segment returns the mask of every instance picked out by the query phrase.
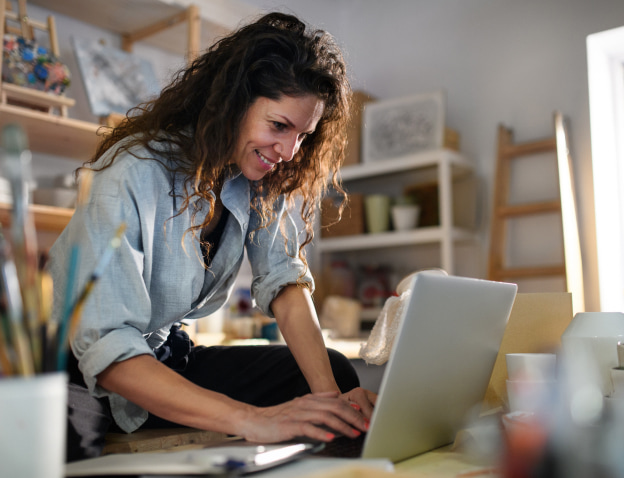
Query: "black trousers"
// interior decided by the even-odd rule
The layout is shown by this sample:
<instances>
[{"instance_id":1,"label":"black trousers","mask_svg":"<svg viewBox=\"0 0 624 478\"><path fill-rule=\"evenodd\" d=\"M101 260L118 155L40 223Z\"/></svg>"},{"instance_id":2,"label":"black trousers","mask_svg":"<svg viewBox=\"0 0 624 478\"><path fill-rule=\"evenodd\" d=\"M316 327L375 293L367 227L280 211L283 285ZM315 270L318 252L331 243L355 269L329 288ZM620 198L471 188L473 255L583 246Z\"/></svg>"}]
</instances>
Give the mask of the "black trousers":
<instances>
[{"instance_id":1,"label":"black trousers","mask_svg":"<svg viewBox=\"0 0 624 478\"><path fill-rule=\"evenodd\" d=\"M288 348L281 345L261 346L196 346L191 349L186 367L177 372L192 382L205 388L222 393L236 400L258 406L269 406L279 404L310 392L309 387ZM104 436L109 431L121 432L113 420L108 399L91 397L87 389L74 357L70 357L69 374L67 453L67 462L101 455L105 443ZM357 373L347 358L330 348L329 353L331 366L340 389L345 392L360 385ZM150 414L148 420L140 429L171 427L181 426Z\"/></svg>"}]
</instances>

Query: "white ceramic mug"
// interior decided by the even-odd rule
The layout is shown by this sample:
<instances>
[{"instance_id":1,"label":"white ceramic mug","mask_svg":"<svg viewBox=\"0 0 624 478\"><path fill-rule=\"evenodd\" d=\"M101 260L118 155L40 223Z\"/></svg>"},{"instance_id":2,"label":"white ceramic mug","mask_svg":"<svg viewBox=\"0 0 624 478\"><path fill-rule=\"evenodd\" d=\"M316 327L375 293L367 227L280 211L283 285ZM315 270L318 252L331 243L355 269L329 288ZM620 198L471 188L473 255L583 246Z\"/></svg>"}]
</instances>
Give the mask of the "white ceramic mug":
<instances>
[{"instance_id":1,"label":"white ceramic mug","mask_svg":"<svg viewBox=\"0 0 624 478\"><path fill-rule=\"evenodd\" d=\"M395 230L400 231L410 230L417 227L420 212L420 208L418 205L402 204L399 204L392 206L391 211L393 225Z\"/></svg>"},{"instance_id":2,"label":"white ceramic mug","mask_svg":"<svg viewBox=\"0 0 624 478\"><path fill-rule=\"evenodd\" d=\"M549 410L551 409L553 397L556 390L556 382L552 380L548 381L525 380L517 381L507 380L506 382L509 407L510 412L526 412L537 413Z\"/></svg>"},{"instance_id":3,"label":"white ceramic mug","mask_svg":"<svg viewBox=\"0 0 624 478\"><path fill-rule=\"evenodd\" d=\"M556 379L556 355L552 353L510 353L506 355L507 373L509 381L552 381Z\"/></svg>"},{"instance_id":4,"label":"white ceramic mug","mask_svg":"<svg viewBox=\"0 0 624 478\"><path fill-rule=\"evenodd\" d=\"M61 372L38 375L32 377L0 378L0 468L2 476L26 478L60 478L64 476L67 411L67 375Z\"/></svg>"}]
</instances>

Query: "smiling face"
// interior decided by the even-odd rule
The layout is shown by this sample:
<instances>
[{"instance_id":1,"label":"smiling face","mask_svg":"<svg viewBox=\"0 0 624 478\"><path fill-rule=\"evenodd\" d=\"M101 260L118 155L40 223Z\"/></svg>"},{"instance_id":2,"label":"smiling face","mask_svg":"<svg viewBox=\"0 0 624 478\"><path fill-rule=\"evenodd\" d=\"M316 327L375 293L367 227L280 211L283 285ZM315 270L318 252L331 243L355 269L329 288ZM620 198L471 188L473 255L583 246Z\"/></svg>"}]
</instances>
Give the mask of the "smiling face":
<instances>
[{"instance_id":1,"label":"smiling face","mask_svg":"<svg viewBox=\"0 0 624 478\"><path fill-rule=\"evenodd\" d=\"M313 95L294 97L282 95L280 99L274 100L264 97L257 98L249 108L241 124L240 134L233 158L233 162L237 165L245 177L250 180L260 180L278 164L283 161L291 161L298 151L307 134L313 133L323 113L324 103Z\"/></svg>"}]
</instances>

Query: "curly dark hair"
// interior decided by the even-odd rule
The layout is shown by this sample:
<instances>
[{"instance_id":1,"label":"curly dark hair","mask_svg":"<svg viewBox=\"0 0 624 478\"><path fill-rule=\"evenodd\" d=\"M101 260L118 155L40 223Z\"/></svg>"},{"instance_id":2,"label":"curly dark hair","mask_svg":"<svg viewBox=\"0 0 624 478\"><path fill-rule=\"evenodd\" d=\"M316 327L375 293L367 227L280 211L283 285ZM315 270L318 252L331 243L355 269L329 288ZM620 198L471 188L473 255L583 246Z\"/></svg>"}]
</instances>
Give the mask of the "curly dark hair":
<instances>
[{"instance_id":1,"label":"curly dark hair","mask_svg":"<svg viewBox=\"0 0 624 478\"><path fill-rule=\"evenodd\" d=\"M297 97L311 94L324 102L324 110L314 133L307 136L291 162L282 162L261 180L252 183L255 192L252 207L260 214L264 228L277 219L272 207L279 195L285 195L291 206L296 195L302 198L300 213L305 227L305 238L301 241L299 256L306 263L303 248L314 238L313 225L319 201L330 185L346 198L337 176L344 154L351 91L341 50L328 32L309 28L294 16L281 13L270 13L219 40L187 68L180 70L157 98L133 108L117 127L107 130L93 157L87 164L96 162L109 148L118 145L115 153L102 168L110 166L118 154L135 146L142 146L152 153L162 153L162 143L170 143L171 171L183 176L192 193L183 200L182 212L188 207L191 197L198 197L209 202L212 210L201 224L194 224L189 230L196 238L213 217L214 199L210 191L218 188L235 149L240 132L241 122L249 108L257 98L264 97L277 101L282 95ZM121 145L116 144L127 137Z\"/></svg>"}]
</instances>

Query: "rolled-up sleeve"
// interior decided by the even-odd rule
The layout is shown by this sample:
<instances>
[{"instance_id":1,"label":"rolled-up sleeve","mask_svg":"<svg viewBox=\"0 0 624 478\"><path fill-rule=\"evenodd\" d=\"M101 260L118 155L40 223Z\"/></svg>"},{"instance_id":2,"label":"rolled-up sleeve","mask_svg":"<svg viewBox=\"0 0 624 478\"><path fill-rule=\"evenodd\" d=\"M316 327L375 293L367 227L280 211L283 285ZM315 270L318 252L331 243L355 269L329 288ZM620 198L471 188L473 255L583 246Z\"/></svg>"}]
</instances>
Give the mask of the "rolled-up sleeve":
<instances>
[{"instance_id":1,"label":"rolled-up sleeve","mask_svg":"<svg viewBox=\"0 0 624 478\"><path fill-rule=\"evenodd\" d=\"M125 152L117 157L112 165L95 173L88 202L77 211L50 251L50 270L54 283L54 319L61 319L67 283L69 260L74 243L79 247L78 269L73 295L82 289L95 269L119 226L125 221L126 228L120 244L85 303L80 324L70 344L90 393L95 396L108 396L115 421L126 431L134 431L145 419L148 413L116 394L108 392L97 385L97 376L113 363L144 354L154 355L153 350L163 343L172 324L188 315L201 313L194 304L202 304L205 310L214 310L219 304L212 303L224 296L221 290L227 288L229 278L237 273L241 254L220 256L215 261L215 278L207 272L201 259L197 238L187 232L195 220L201 224L208 209L192 203L181 212L182 201L178 199L185 186L183 178L174 176L165 165L166 158L142 159L151 157L145 150L133 151L137 155ZM242 228L230 227L230 241L242 250L243 245Z\"/></svg>"},{"instance_id":2,"label":"rolled-up sleeve","mask_svg":"<svg viewBox=\"0 0 624 478\"><path fill-rule=\"evenodd\" d=\"M313 292L314 283L311 273L298 256L299 246L298 236L299 232L289 212L286 208L284 198L280 198L274 206L278 219L265 228L260 226L260 221L254 211L251 215L246 245L253 276L251 288L252 295L258 308L269 317L274 317L270 306L273 300L285 285L300 283L305 283Z\"/></svg>"},{"instance_id":3,"label":"rolled-up sleeve","mask_svg":"<svg viewBox=\"0 0 624 478\"><path fill-rule=\"evenodd\" d=\"M106 394L104 390L97 387L95 377L112 363L138 355L152 353L142 334L148 329L151 315L151 304L147 285L144 280L145 265L140 221L137 211L133 210L136 200L122 182L103 172L95 175L89 202L72 218L71 224L50 252L54 278L63 277L63 268L68 266L58 260L56 250L70 250L73 244L78 245L79 259L76 284L83 288L119 226L125 221L126 229L119 246L114 253L85 304L79 326L71 344L73 352L79 360L80 367L88 387L95 396ZM56 280L54 289L64 290Z\"/></svg>"}]
</instances>

